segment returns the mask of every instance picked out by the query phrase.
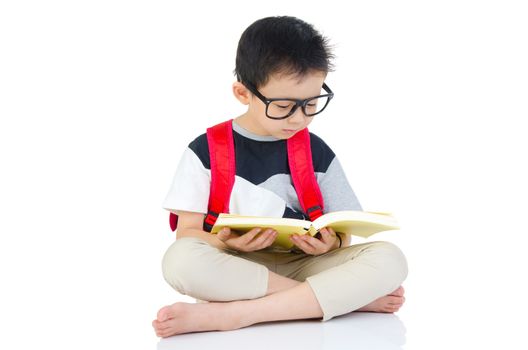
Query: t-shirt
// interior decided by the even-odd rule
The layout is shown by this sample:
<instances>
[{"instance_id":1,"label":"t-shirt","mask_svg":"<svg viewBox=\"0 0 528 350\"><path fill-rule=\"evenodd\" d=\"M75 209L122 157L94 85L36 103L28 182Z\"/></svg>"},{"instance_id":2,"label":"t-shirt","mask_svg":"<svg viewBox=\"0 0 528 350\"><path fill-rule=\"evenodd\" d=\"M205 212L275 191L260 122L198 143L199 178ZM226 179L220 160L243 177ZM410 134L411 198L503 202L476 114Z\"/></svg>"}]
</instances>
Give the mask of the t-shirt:
<instances>
[{"instance_id":1,"label":"t-shirt","mask_svg":"<svg viewBox=\"0 0 528 350\"><path fill-rule=\"evenodd\" d=\"M270 136L255 135L232 121L235 151L236 174L229 204L229 212L233 214L246 215L282 217L310 220L308 215L304 213L300 204L291 178L287 154L286 140ZM205 132L192 141L184 151L176 170L171 187L163 203L163 208L170 211L178 210L196 212L206 214L208 210L211 176L208 142ZM335 154L321 138L310 132L310 137L313 165L324 203L323 213L341 210L363 210Z\"/></svg>"}]
</instances>

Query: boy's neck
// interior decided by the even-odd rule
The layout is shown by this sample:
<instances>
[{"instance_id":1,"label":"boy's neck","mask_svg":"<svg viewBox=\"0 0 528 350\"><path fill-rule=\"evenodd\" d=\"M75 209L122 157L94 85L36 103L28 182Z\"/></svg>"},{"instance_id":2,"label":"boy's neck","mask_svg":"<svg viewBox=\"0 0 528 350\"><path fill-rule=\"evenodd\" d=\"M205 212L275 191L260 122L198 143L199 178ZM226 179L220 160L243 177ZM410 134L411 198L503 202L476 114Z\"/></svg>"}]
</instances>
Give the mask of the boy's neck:
<instances>
[{"instance_id":1,"label":"boy's neck","mask_svg":"<svg viewBox=\"0 0 528 350\"><path fill-rule=\"evenodd\" d=\"M258 132L254 126L250 122L249 124L248 120L242 115L233 120L233 130L245 137L258 141L277 141L282 139L276 137L272 135L264 135Z\"/></svg>"}]
</instances>

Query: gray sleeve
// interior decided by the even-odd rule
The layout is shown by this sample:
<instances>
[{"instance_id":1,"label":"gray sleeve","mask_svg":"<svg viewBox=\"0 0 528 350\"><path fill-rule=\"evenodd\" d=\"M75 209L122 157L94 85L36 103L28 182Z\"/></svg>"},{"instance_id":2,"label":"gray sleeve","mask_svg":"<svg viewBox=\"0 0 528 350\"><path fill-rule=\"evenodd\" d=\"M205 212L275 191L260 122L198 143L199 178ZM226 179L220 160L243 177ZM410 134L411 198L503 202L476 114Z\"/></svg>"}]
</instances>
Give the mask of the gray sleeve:
<instances>
[{"instance_id":1,"label":"gray sleeve","mask_svg":"<svg viewBox=\"0 0 528 350\"><path fill-rule=\"evenodd\" d=\"M316 176L324 201L324 208L323 213L344 210L363 210L356 195L350 185L338 159L335 155L334 157L325 173L320 172L316 172Z\"/></svg>"}]
</instances>

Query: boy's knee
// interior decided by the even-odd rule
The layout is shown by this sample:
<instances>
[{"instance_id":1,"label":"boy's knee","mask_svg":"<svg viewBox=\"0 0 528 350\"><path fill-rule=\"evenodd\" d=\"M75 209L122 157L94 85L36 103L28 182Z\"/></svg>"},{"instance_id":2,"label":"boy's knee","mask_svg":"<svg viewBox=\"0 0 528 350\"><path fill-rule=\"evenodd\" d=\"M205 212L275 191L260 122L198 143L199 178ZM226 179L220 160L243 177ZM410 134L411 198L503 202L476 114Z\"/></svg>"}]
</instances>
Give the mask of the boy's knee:
<instances>
[{"instance_id":1,"label":"boy's knee","mask_svg":"<svg viewBox=\"0 0 528 350\"><path fill-rule=\"evenodd\" d=\"M407 260L401 249L398 246L391 242L385 241L374 241L371 247L372 250L378 258L377 260L382 268L393 278L396 284L401 284L406 278L408 274L408 267Z\"/></svg>"},{"instance_id":2,"label":"boy's knee","mask_svg":"<svg viewBox=\"0 0 528 350\"><path fill-rule=\"evenodd\" d=\"M187 291L186 285L193 274L196 275L196 271L192 269L200 263L195 259L199 259L200 254L197 254L197 250L210 248L209 244L205 241L196 237L184 237L178 239L169 246L162 259L162 268L163 276L167 283L183 295L187 294L186 289Z\"/></svg>"}]
</instances>

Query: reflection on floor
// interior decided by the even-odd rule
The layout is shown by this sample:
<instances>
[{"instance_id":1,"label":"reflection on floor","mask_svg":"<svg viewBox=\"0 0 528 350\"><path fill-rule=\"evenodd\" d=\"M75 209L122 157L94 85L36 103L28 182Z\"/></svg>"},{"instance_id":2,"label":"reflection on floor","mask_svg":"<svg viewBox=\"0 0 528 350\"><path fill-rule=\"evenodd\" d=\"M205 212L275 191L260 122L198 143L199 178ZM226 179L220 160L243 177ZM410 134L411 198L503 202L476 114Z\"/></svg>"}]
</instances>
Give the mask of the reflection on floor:
<instances>
[{"instance_id":1,"label":"reflection on floor","mask_svg":"<svg viewBox=\"0 0 528 350\"><path fill-rule=\"evenodd\" d=\"M326 322L322 322L318 319L270 322L257 324L241 329L230 331L199 332L184 334L162 339L158 343L157 350L182 349L190 350L197 349L231 350L236 349L266 350L299 349L307 350L372 349L384 349L393 350L402 349L405 342L406 329L402 321L394 314L359 312L353 312L348 314L336 317Z\"/></svg>"}]
</instances>

